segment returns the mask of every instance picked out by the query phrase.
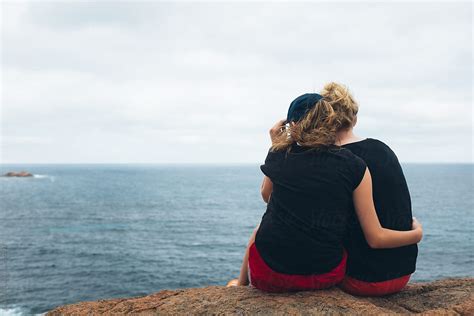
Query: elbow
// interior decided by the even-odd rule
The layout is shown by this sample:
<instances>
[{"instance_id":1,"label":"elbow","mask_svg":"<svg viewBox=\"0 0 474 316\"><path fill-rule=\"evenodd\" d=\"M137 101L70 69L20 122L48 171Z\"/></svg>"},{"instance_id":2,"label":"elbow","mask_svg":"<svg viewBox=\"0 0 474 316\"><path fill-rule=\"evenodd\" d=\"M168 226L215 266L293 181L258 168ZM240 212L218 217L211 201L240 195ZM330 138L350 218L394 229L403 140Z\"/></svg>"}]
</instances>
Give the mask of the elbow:
<instances>
[{"instance_id":1,"label":"elbow","mask_svg":"<svg viewBox=\"0 0 474 316\"><path fill-rule=\"evenodd\" d=\"M383 248L381 244L378 240L367 240L367 242L370 248L374 249L378 249Z\"/></svg>"},{"instance_id":2,"label":"elbow","mask_svg":"<svg viewBox=\"0 0 474 316\"><path fill-rule=\"evenodd\" d=\"M261 194L262 198L265 203L268 203L270 195L269 193L264 191L263 189L261 192Z\"/></svg>"},{"instance_id":3,"label":"elbow","mask_svg":"<svg viewBox=\"0 0 474 316\"><path fill-rule=\"evenodd\" d=\"M373 236L371 236L366 238L368 244L370 248L375 249L379 249L384 248L383 240L381 234L377 234Z\"/></svg>"}]
</instances>

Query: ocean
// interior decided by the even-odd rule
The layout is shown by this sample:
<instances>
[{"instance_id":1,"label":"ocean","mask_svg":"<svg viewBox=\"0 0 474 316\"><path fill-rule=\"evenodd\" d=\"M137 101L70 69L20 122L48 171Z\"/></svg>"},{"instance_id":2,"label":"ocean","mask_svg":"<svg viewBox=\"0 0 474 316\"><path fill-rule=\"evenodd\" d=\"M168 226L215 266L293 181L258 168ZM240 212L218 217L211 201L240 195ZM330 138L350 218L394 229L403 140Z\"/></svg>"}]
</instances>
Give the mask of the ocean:
<instances>
[{"instance_id":1,"label":"ocean","mask_svg":"<svg viewBox=\"0 0 474 316\"><path fill-rule=\"evenodd\" d=\"M229 279L237 277L248 238L265 211L265 205L260 196L261 173L258 165L119 165L4 165L0 166L0 172L27 170L36 175L32 178L0 178L0 315L41 314L57 306L82 301L146 295L160 290L213 285L225 285ZM450 277L474 276L473 217L474 213L473 182L474 164L404 164L403 168L410 188L414 214L423 224L424 238L419 247L419 260L412 281L427 281Z\"/></svg>"}]
</instances>

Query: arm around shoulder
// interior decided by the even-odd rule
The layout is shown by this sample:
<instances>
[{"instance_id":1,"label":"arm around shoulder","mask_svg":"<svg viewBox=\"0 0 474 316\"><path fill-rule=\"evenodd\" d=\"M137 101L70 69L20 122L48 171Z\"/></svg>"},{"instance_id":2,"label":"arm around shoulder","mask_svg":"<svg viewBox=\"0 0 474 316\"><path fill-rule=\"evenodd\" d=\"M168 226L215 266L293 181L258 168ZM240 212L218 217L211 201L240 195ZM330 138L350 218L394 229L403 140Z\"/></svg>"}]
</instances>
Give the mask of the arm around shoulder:
<instances>
[{"instance_id":1,"label":"arm around shoulder","mask_svg":"<svg viewBox=\"0 0 474 316\"><path fill-rule=\"evenodd\" d=\"M353 193L353 200L356 212L367 242L371 248L395 248L417 243L422 239L422 228L420 223L414 220L412 230L408 231L397 231L383 228L380 223L374 205L372 193L372 182L369 170L366 168L364 175L360 183Z\"/></svg>"}]
</instances>

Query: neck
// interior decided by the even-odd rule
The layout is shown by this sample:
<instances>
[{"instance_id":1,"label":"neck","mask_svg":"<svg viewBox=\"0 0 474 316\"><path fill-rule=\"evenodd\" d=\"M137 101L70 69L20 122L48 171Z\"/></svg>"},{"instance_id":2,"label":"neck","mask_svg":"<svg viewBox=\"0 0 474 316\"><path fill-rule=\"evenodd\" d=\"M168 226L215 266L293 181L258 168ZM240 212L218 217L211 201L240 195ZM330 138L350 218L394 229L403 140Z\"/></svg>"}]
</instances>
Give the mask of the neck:
<instances>
[{"instance_id":1,"label":"neck","mask_svg":"<svg viewBox=\"0 0 474 316\"><path fill-rule=\"evenodd\" d=\"M348 129L339 131L336 135L336 140L335 145L340 146L350 143L358 141L362 140L361 139L361 138L354 134L352 128L350 128Z\"/></svg>"}]
</instances>

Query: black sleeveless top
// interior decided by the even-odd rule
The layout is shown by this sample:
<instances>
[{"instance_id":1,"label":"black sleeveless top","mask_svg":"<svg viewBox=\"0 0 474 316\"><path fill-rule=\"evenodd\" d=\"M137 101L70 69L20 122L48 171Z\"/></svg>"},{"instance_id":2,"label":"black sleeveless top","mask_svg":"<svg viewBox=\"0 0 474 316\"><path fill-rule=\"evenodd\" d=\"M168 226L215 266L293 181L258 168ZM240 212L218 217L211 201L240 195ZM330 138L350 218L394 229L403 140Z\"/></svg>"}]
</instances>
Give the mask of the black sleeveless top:
<instances>
[{"instance_id":1,"label":"black sleeveless top","mask_svg":"<svg viewBox=\"0 0 474 316\"><path fill-rule=\"evenodd\" d=\"M410 193L402 169L394 152L385 144L377 139L368 139L343 146L364 160L372 176L374 202L379 221L383 227L395 230L410 230L412 225L412 215ZM348 258L346 274L361 281L374 282L385 281L413 273L415 271L418 249L416 244L392 249L373 249L368 246L357 218L355 214L351 214L348 231L344 245L349 254Z\"/></svg>"},{"instance_id":2,"label":"black sleeveless top","mask_svg":"<svg viewBox=\"0 0 474 316\"><path fill-rule=\"evenodd\" d=\"M266 264L276 272L301 275L320 274L329 272L339 264L343 255L343 239L350 216L353 212L352 192L362 180L366 167L364 161L345 148L334 146L324 149L305 148L294 144L289 152L269 152L261 171L273 181L273 191L256 235L255 245Z\"/></svg>"}]
</instances>

